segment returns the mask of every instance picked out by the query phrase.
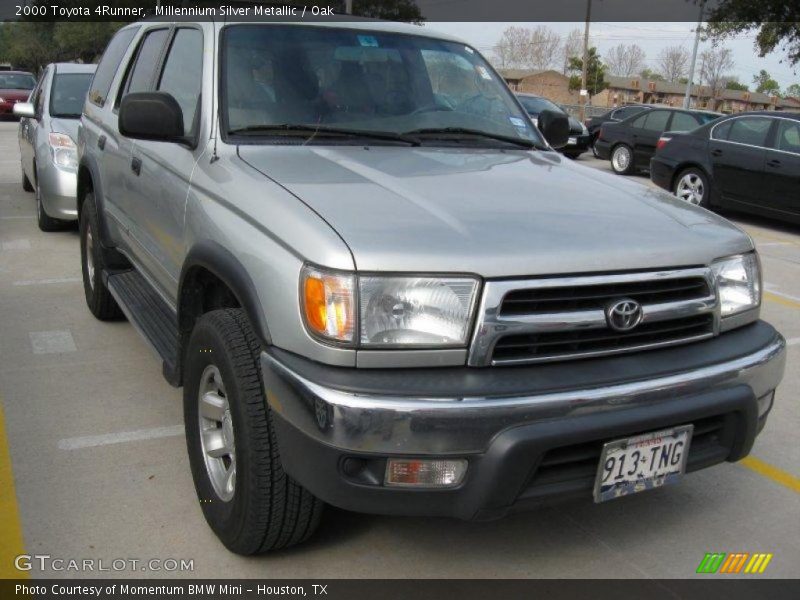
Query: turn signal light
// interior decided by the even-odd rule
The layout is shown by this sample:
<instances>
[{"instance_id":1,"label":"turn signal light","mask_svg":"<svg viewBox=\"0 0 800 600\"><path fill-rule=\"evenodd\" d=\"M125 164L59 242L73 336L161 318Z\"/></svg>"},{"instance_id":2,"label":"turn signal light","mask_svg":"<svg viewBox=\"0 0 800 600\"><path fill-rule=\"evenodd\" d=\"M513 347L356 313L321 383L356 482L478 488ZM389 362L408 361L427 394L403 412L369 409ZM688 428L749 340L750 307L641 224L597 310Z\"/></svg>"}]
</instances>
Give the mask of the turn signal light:
<instances>
[{"instance_id":1,"label":"turn signal light","mask_svg":"<svg viewBox=\"0 0 800 600\"><path fill-rule=\"evenodd\" d=\"M310 331L322 337L339 342L352 342L355 328L354 299L354 276L327 272L311 267L305 267L301 278L302 287L303 310L306 323Z\"/></svg>"},{"instance_id":2,"label":"turn signal light","mask_svg":"<svg viewBox=\"0 0 800 600\"><path fill-rule=\"evenodd\" d=\"M467 461L463 459L388 459L385 478L385 484L389 486L445 488L458 486L462 482L467 470Z\"/></svg>"}]
</instances>

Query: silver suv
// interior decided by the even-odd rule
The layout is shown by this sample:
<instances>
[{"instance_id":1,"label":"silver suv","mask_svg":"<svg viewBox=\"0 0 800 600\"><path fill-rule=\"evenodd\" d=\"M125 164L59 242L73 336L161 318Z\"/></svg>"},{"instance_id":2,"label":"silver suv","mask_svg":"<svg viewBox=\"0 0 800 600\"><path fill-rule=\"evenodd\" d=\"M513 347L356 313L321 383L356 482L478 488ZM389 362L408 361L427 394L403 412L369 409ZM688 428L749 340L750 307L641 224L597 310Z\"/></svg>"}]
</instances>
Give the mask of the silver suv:
<instances>
[{"instance_id":1,"label":"silver suv","mask_svg":"<svg viewBox=\"0 0 800 600\"><path fill-rule=\"evenodd\" d=\"M231 551L250 555L299 543L313 534L325 503L362 512L490 519L552 499L579 495L600 502L679 481L684 473L746 456L766 419L784 368L785 340L759 317L761 290L760 265L751 239L731 223L661 192L575 165L553 150L567 142L566 118L544 110L536 128L502 80L474 47L419 27L370 23L291 24L148 22L126 26L111 40L90 87L79 133L78 203L85 296L91 312L103 321L125 315L162 357L164 376L183 389L187 446L200 507L215 533Z\"/></svg>"}]
</instances>

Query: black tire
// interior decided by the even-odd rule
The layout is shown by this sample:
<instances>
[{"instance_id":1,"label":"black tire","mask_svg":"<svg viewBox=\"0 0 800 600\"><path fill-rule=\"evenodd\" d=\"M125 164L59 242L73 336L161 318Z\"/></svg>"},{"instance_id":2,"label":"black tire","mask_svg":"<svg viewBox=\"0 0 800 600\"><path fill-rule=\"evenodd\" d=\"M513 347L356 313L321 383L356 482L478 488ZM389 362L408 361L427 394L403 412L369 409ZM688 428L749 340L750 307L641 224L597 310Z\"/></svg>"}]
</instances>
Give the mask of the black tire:
<instances>
[{"instance_id":1,"label":"black tire","mask_svg":"<svg viewBox=\"0 0 800 600\"><path fill-rule=\"evenodd\" d=\"M591 145L591 149L592 153L595 158L600 158L599 153L597 150L596 145L597 137L593 137Z\"/></svg>"},{"instance_id":2,"label":"black tire","mask_svg":"<svg viewBox=\"0 0 800 600\"><path fill-rule=\"evenodd\" d=\"M102 280L102 273L105 267L99 234L99 225L93 193L89 192L85 197L80 216L79 226L81 257L81 265L86 302L93 315L98 319L103 321L123 318L123 313ZM91 254L94 274L90 275L88 258Z\"/></svg>"},{"instance_id":3,"label":"black tire","mask_svg":"<svg viewBox=\"0 0 800 600\"><path fill-rule=\"evenodd\" d=\"M610 158L612 169L615 173L622 175L628 175L634 173L634 159L633 150L627 144L617 144L611 151ZM627 160L624 162L621 160L623 153L627 153ZM614 159L618 156L618 160Z\"/></svg>"},{"instance_id":4,"label":"black tire","mask_svg":"<svg viewBox=\"0 0 800 600\"><path fill-rule=\"evenodd\" d=\"M24 191L29 192L33 192L34 188L32 184L23 170L22 173L22 186Z\"/></svg>"},{"instance_id":5,"label":"black tire","mask_svg":"<svg viewBox=\"0 0 800 600\"><path fill-rule=\"evenodd\" d=\"M37 216L37 223L40 230L44 232L50 232L63 230L68 226L68 222L50 217L45 211L41 196L41 188L37 185L35 192L35 196Z\"/></svg>"},{"instance_id":6,"label":"black tire","mask_svg":"<svg viewBox=\"0 0 800 600\"><path fill-rule=\"evenodd\" d=\"M192 332L186 353L184 387L184 413L187 447L195 487L205 519L224 545L233 552L244 555L258 554L299 544L310 537L319 524L324 504L283 471L270 411L265 401L259 359L260 345L242 309L222 309L206 313L199 319ZM207 468L201 439L199 396L205 374L216 366L224 382L224 395L232 424L235 453L235 483L229 499L225 500L216 492Z\"/></svg>"},{"instance_id":7,"label":"black tire","mask_svg":"<svg viewBox=\"0 0 800 600\"><path fill-rule=\"evenodd\" d=\"M564 152L565 156L572 160L576 160L582 153L583 152L568 152L570 153Z\"/></svg>"},{"instance_id":8,"label":"black tire","mask_svg":"<svg viewBox=\"0 0 800 600\"><path fill-rule=\"evenodd\" d=\"M700 169L692 167L682 170L675 179L673 185L673 193L680 199L704 208L710 208L710 187L708 179L705 173Z\"/></svg>"}]
</instances>

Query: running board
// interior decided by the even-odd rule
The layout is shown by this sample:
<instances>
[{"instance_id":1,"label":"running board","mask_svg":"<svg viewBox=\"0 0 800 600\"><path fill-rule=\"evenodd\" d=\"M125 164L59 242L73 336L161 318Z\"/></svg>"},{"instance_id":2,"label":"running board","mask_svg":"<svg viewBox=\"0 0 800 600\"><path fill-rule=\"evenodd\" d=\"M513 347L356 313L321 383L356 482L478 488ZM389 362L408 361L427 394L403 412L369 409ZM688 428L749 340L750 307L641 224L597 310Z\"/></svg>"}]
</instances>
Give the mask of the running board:
<instances>
[{"instance_id":1,"label":"running board","mask_svg":"<svg viewBox=\"0 0 800 600\"><path fill-rule=\"evenodd\" d=\"M104 273L104 279L110 292L131 324L145 339L161 360L164 376L171 385L176 386L180 385L177 370L179 345L177 316L170 306L153 290L151 285L134 269L127 271Z\"/></svg>"}]
</instances>

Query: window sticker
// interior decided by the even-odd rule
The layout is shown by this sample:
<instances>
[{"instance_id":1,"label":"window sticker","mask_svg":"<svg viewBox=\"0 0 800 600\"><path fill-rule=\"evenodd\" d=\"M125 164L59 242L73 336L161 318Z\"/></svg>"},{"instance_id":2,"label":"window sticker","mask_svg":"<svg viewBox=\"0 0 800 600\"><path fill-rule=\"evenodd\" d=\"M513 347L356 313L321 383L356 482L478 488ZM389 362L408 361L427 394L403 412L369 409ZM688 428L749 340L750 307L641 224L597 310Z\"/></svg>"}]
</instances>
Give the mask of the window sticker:
<instances>
[{"instance_id":1,"label":"window sticker","mask_svg":"<svg viewBox=\"0 0 800 600\"><path fill-rule=\"evenodd\" d=\"M464 48L466 52L470 54L474 54L474 50L468 46L465 46Z\"/></svg>"},{"instance_id":2,"label":"window sticker","mask_svg":"<svg viewBox=\"0 0 800 600\"><path fill-rule=\"evenodd\" d=\"M508 116L509 120L511 124L518 128L526 128L526 124L523 119L513 116Z\"/></svg>"},{"instance_id":3,"label":"window sticker","mask_svg":"<svg viewBox=\"0 0 800 600\"><path fill-rule=\"evenodd\" d=\"M379 45L376 37L369 35L358 35L357 38L361 46L366 47L379 47Z\"/></svg>"},{"instance_id":4,"label":"window sticker","mask_svg":"<svg viewBox=\"0 0 800 600\"><path fill-rule=\"evenodd\" d=\"M492 79L491 75L485 67L481 65L476 65L476 69L480 75L483 79L490 80Z\"/></svg>"}]
</instances>

